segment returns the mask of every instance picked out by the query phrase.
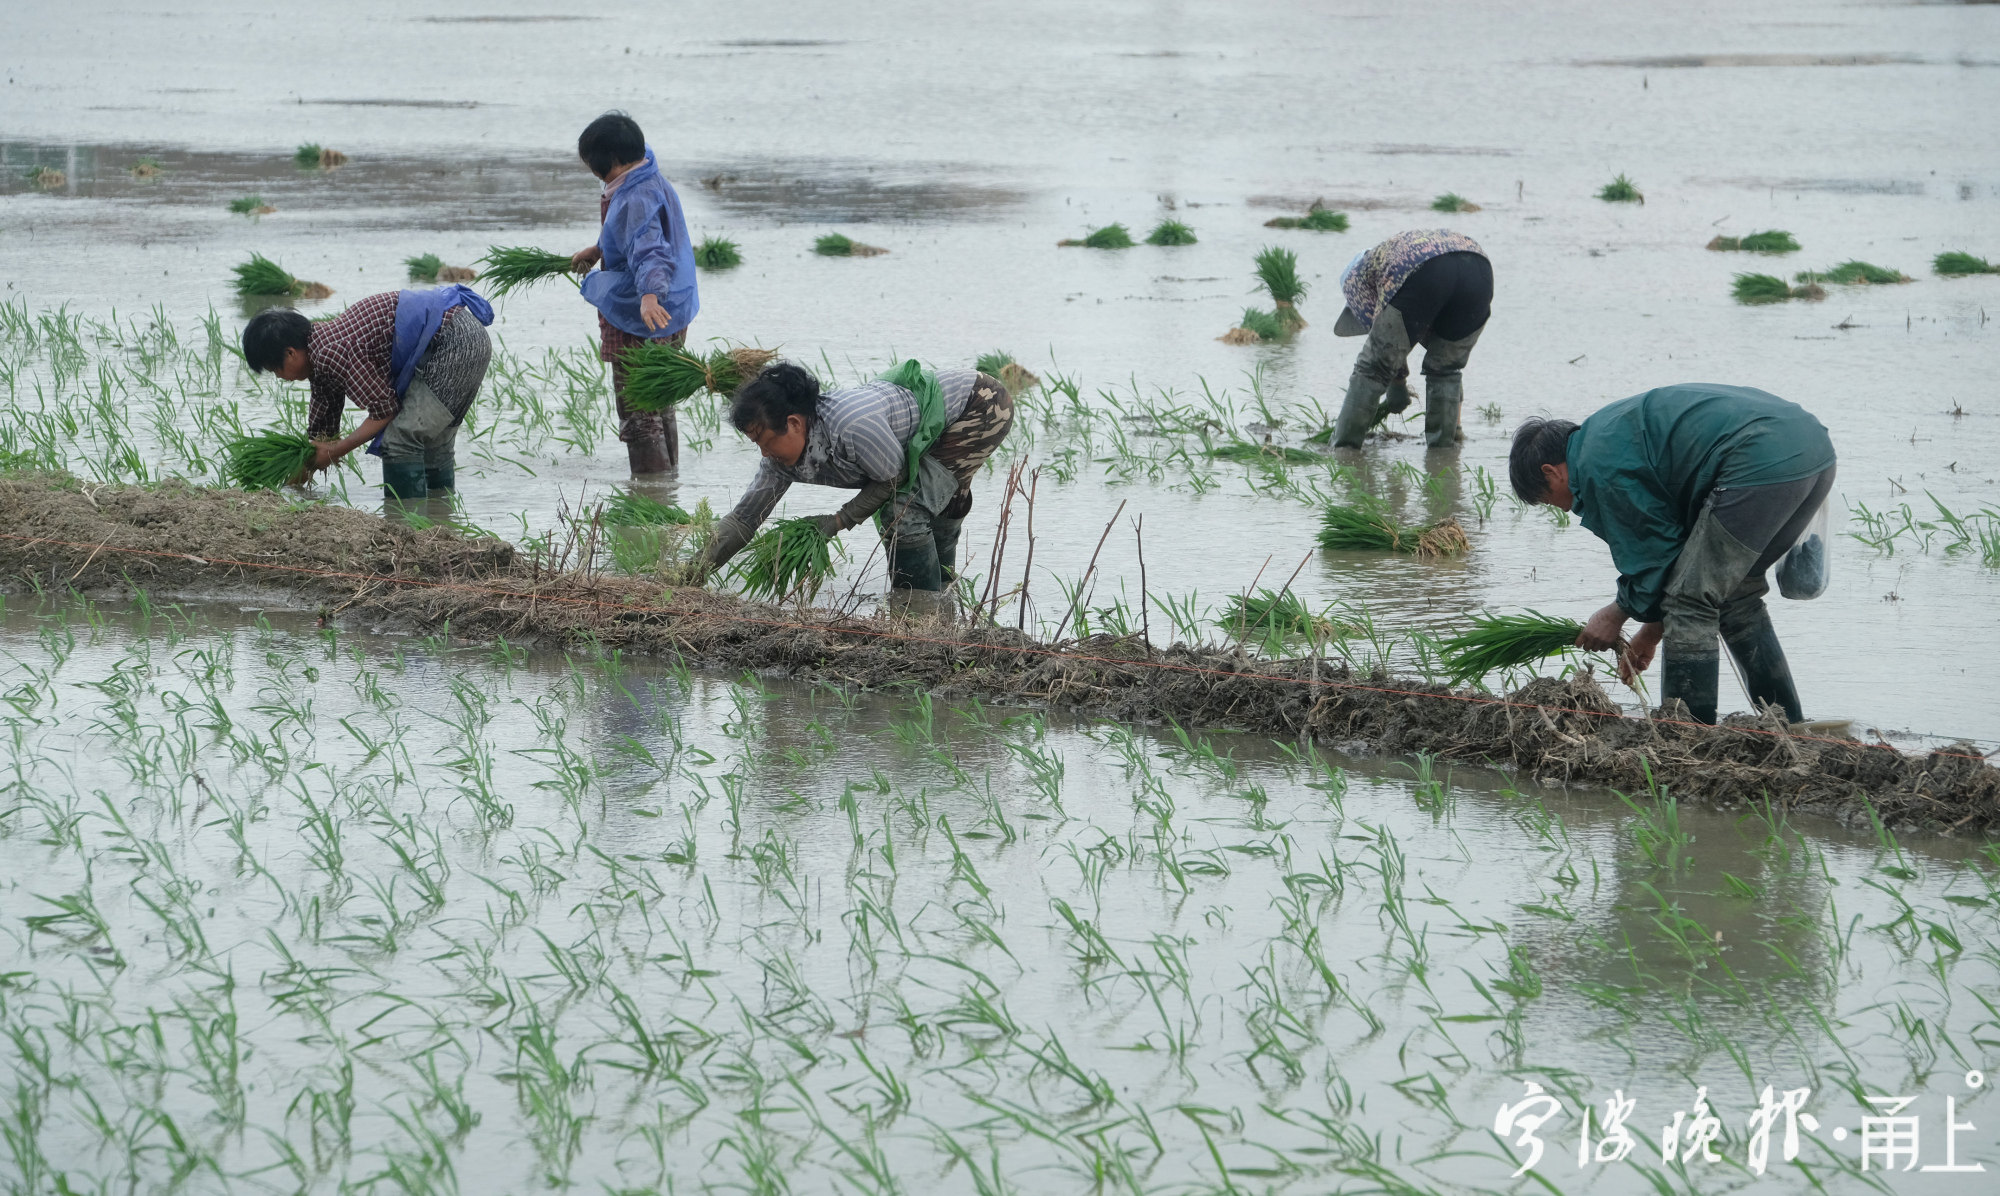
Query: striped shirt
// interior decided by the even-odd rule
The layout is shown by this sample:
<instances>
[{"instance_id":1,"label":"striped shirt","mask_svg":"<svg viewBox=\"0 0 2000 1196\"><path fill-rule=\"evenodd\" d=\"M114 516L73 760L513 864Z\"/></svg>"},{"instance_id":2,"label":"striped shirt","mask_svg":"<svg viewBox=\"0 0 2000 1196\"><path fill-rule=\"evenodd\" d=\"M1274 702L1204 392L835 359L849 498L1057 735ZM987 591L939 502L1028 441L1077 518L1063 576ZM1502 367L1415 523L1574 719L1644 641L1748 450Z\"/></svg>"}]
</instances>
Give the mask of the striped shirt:
<instances>
[{"instance_id":1,"label":"striped shirt","mask_svg":"<svg viewBox=\"0 0 2000 1196\"><path fill-rule=\"evenodd\" d=\"M907 445L917 426L919 413L915 397L906 389L878 380L821 395L817 419L808 431L806 448L796 466L784 466L767 457L730 515L751 530L763 524L794 481L857 490L872 481L899 481L907 471ZM970 368L936 371L946 408L947 423L958 418L965 409L978 373Z\"/></svg>"}]
</instances>

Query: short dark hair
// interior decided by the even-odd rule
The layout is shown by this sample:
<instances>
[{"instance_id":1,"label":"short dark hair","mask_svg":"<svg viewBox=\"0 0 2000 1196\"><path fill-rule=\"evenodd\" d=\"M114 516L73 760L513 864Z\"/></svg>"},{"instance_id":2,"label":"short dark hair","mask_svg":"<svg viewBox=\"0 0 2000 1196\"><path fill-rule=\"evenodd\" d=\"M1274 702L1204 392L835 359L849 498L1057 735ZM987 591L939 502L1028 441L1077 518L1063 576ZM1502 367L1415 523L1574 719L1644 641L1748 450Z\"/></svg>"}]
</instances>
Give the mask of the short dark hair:
<instances>
[{"instance_id":1,"label":"short dark hair","mask_svg":"<svg viewBox=\"0 0 2000 1196\"><path fill-rule=\"evenodd\" d=\"M809 428L817 419L821 388L818 378L799 365L786 361L779 361L768 366L736 391L729 416L737 430L746 434L759 427L769 431L783 431L790 415L801 415Z\"/></svg>"},{"instance_id":2,"label":"short dark hair","mask_svg":"<svg viewBox=\"0 0 2000 1196\"><path fill-rule=\"evenodd\" d=\"M645 138L638 124L625 112L613 110L598 117L587 125L578 139L578 155L595 175L602 177L618 166L643 160L646 152Z\"/></svg>"},{"instance_id":3,"label":"short dark hair","mask_svg":"<svg viewBox=\"0 0 2000 1196\"><path fill-rule=\"evenodd\" d=\"M1537 417L1527 420L1516 430L1510 451L1509 468L1510 482L1515 493L1525 503L1543 502L1550 488L1541 466L1566 464L1568 440L1580 425L1570 421Z\"/></svg>"},{"instance_id":4,"label":"short dark hair","mask_svg":"<svg viewBox=\"0 0 2000 1196\"><path fill-rule=\"evenodd\" d=\"M312 323L307 317L290 308L271 307L259 312L244 326L241 338L244 358L253 371L275 371L283 364L286 350L290 348L308 351Z\"/></svg>"}]
</instances>

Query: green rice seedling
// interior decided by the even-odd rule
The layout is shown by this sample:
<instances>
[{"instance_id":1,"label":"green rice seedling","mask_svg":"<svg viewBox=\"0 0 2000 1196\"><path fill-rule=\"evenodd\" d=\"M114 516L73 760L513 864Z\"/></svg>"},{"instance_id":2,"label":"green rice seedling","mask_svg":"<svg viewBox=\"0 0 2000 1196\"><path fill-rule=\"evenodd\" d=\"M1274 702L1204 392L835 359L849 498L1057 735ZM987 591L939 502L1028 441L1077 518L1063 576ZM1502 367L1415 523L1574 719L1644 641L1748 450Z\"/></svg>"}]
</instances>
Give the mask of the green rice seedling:
<instances>
[{"instance_id":1,"label":"green rice seedling","mask_svg":"<svg viewBox=\"0 0 2000 1196\"><path fill-rule=\"evenodd\" d=\"M1526 665L1545 658L1574 650L1584 625L1574 620L1548 616L1530 610L1522 615L1472 615L1473 629L1442 642L1438 650L1452 685L1462 685L1497 671Z\"/></svg>"},{"instance_id":2,"label":"green rice seedling","mask_svg":"<svg viewBox=\"0 0 2000 1196\"><path fill-rule=\"evenodd\" d=\"M663 503L649 496L631 491L622 491L602 503L602 522L612 526L651 526L688 525L694 517L678 506Z\"/></svg>"},{"instance_id":3,"label":"green rice seedling","mask_svg":"<svg viewBox=\"0 0 2000 1196\"><path fill-rule=\"evenodd\" d=\"M1170 219L1163 219L1151 230L1146 238L1146 244L1158 246L1179 246L1195 244L1197 239L1191 227L1182 222Z\"/></svg>"},{"instance_id":4,"label":"green rice seedling","mask_svg":"<svg viewBox=\"0 0 2000 1196\"><path fill-rule=\"evenodd\" d=\"M510 247L492 246L479 263L484 267L479 276L480 280L489 284L495 296L505 295L516 289L553 277L570 273L572 268L570 256L530 247Z\"/></svg>"},{"instance_id":5,"label":"green rice seedling","mask_svg":"<svg viewBox=\"0 0 2000 1196\"><path fill-rule=\"evenodd\" d=\"M824 256L852 257L861 256L874 256L888 253L886 249L855 241L840 233L829 233L816 238L814 249L815 253Z\"/></svg>"},{"instance_id":6,"label":"green rice seedling","mask_svg":"<svg viewBox=\"0 0 2000 1196\"><path fill-rule=\"evenodd\" d=\"M832 571L833 541L822 533L817 522L809 518L785 519L758 536L746 547L745 562L736 569L748 595L779 601L797 595L810 602Z\"/></svg>"},{"instance_id":7,"label":"green rice seedling","mask_svg":"<svg viewBox=\"0 0 2000 1196\"><path fill-rule=\"evenodd\" d=\"M1204 454L1212 459L1242 462L1284 464L1322 464L1328 460L1324 454L1287 446L1239 440L1227 444L1210 448Z\"/></svg>"},{"instance_id":8,"label":"green rice seedling","mask_svg":"<svg viewBox=\"0 0 2000 1196\"><path fill-rule=\"evenodd\" d=\"M253 253L250 260L233 268L236 279L234 286L240 297L273 296L298 297L305 292L306 286L276 263L258 253Z\"/></svg>"},{"instance_id":9,"label":"green rice seedling","mask_svg":"<svg viewBox=\"0 0 2000 1196\"><path fill-rule=\"evenodd\" d=\"M640 411L664 411L704 389L723 394L730 394L774 356L771 351L745 348L729 349L718 348L705 359L665 341L651 341L625 351L627 404Z\"/></svg>"},{"instance_id":10,"label":"green rice seedling","mask_svg":"<svg viewBox=\"0 0 2000 1196\"><path fill-rule=\"evenodd\" d=\"M1281 340L1286 336L1286 327L1275 314L1252 307L1246 308L1238 325L1220 338L1226 344L1250 344Z\"/></svg>"},{"instance_id":11,"label":"green rice seedling","mask_svg":"<svg viewBox=\"0 0 2000 1196\"><path fill-rule=\"evenodd\" d=\"M258 435L237 437L224 445L225 475L231 484L242 489L276 489L292 482L314 458L317 446L304 436L276 431L267 431Z\"/></svg>"},{"instance_id":12,"label":"green rice seedling","mask_svg":"<svg viewBox=\"0 0 2000 1196\"><path fill-rule=\"evenodd\" d=\"M1900 272L1857 260L1850 260L1841 263L1830 270L1822 272L1801 272L1794 277L1796 281L1809 284L1828 282L1843 285L1886 285L1912 282L1910 277Z\"/></svg>"},{"instance_id":13,"label":"green rice seedling","mask_svg":"<svg viewBox=\"0 0 2000 1196\"><path fill-rule=\"evenodd\" d=\"M1644 196L1624 174L1620 173L1613 181L1605 185L1596 193L1596 197L1606 202L1636 202L1644 205Z\"/></svg>"},{"instance_id":14,"label":"green rice seedling","mask_svg":"<svg viewBox=\"0 0 2000 1196\"><path fill-rule=\"evenodd\" d=\"M1268 245L1255 258L1254 273L1274 301L1276 318L1287 330L1294 331L1304 328L1306 323L1296 310L1296 303L1306 295L1308 287L1298 273L1296 252Z\"/></svg>"},{"instance_id":15,"label":"green rice seedling","mask_svg":"<svg viewBox=\"0 0 2000 1196\"><path fill-rule=\"evenodd\" d=\"M1986 273L2000 273L2000 267L1989 263L1984 259L1965 252L1949 251L1937 254L1933 262L1934 274L1947 277L1960 277Z\"/></svg>"},{"instance_id":16,"label":"green rice seedling","mask_svg":"<svg viewBox=\"0 0 2000 1196\"><path fill-rule=\"evenodd\" d=\"M719 237L707 237L697 246L694 252L697 267L706 270L725 270L735 268L743 263L739 247L733 240Z\"/></svg>"},{"instance_id":17,"label":"green rice seedling","mask_svg":"<svg viewBox=\"0 0 2000 1196\"><path fill-rule=\"evenodd\" d=\"M1065 239L1058 242L1059 247L1082 247L1107 250L1132 248L1136 245L1128 230L1122 223L1114 223L1090 230L1082 239Z\"/></svg>"},{"instance_id":18,"label":"green rice seedling","mask_svg":"<svg viewBox=\"0 0 2000 1196\"><path fill-rule=\"evenodd\" d=\"M1712 251L1737 251L1770 254L1785 254L1799 251L1801 247L1790 233L1782 230L1769 230L1740 237L1715 236L1705 247Z\"/></svg>"},{"instance_id":19,"label":"green rice seedling","mask_svg":"<svg viewBox=\"0 0 2000 1196\"><path fill-rule=\"evenodd\" d=\"M1815 282L1807 282L1801 286L1792 286L1776 276L1757 273L1737 273L1732 286L1732 293L1736 303L1748 305L1761 305L1778 303L1793 299L1815 301L1825 299L1825 290Z\"/></svg>"},{"instance_id":20,"label":"green rice seedling","mask_svg":"<svg viewBox=\"0 0 2000 1196\"><path fill-rule=\"evenodd\" d=\"M28 182L37 187L45 189L53 189L63 187L67 181L65 172L46 165L37 165L28 169L24 176Z\"/></svg>"},{"instance_id":21,"label":"green rice seedling","mask_svg":"<svg viewBox=\"0 0 2000 1196\"><path fill-rule=\"evenodd\" d=\"M323 147L315 143L303 143L295 150L294 159L295 165L302 169L330 169L345 163L348 158L343 152Z\"/></svg>"},{"instance_id":22,"label":"green rice seedling","mask_svg":"<svg viewBox=\"0 0 2000 1196\"><path fill-rule=\"evenodd\" d=\"M1435 198L1430 205L1432 211L1450 213L1475 212L1482 210L1479 205L1454 192L1447 192Z\"/></svg>"},{"instance_id":23,"label":"green rice seedling","mask_svg":"<svg viewBox=\"0 0 2000 1196\"><path fill-rule=\"evenodd\" d=\"M163 172L163 165L155 158L148 156L139 158L129 170L133 177L142 180L149 180L157 178Z\"/></svg>"},{"instance_id":24,"label":"green rice seedling","mask_svg":"<svg viewBox=\"0 0 2000 1196\"><path fill-rule=\"evenodd\" d=\"M431 253L425 253L404 259L410 281L436 282L439 271L445 267L441 258Z\"/></svg>"},{"instance_id":25,"label":"green rice seedling","mask_svg":"<svg viewBox=\"0 0 2000 1196\"><path fill-rule=\"evenodd\" d=\"M1322 231L1345 232L1349 230L1349 219L1346 213L1325 208L1321 201L1316 200L1302 217L1279 216L1267 221L1265 227L1285 229L1302 229L1310 231Z\"/></svg>"},{"instance_id":26,"label":"green rice seedling","mask_svg":"<svg viewBox=\"0 0 2000 1196\"><path fill-rule=\"evenodd\" d=\"M1469 550L1469 541L1455 519L1448 517L1430 525L1403 526L1390 519L1378 502L1365 498L1352 504L1329 503L1322 509L1322 526L1317 539L1323 549L1345 551L1376 551L1408 553L1422 557L1441 557L1461 554Z\"/></svg>"},{"instance_id":27,"label":"green rice seedling","mask_svg":"<svg viewBox=\"0 0 2000 1196\"><path fill-rule=\"evenodd\" d=\"M1338 638L1340 628L1333 621L1311 611L1297 595L1288 589L1280 593L1265 588L1252 595L1234 594L1213 622L1214 627L1246 639L1260 639L1273 635L1284 637L1318 634L1330 638Z\"/></svg>"},{"instance_id":28,"label":"green rice seedling","mask_svg":"<svg viewBox=\"0 0 2000 1196\"><path fill-rule=\"evenodd\" d=\"M255 216L275 212L275 208L267 203L261 195L241 196L231 201L228 206L230 212L234 214Z\"/></svg>"}]
</instances>

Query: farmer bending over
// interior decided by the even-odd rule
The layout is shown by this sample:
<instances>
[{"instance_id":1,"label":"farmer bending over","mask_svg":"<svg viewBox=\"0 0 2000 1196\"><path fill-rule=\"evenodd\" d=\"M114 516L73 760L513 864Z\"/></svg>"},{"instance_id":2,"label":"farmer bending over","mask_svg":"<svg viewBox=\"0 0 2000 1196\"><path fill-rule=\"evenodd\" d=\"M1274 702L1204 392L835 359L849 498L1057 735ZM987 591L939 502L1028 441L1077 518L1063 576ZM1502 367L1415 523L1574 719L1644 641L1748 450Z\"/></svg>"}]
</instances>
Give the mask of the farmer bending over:
<instances>
[{"instance_id":1,"label":"farmer bending over","mask_svg":"<svg viewBox=\"0 0 2000 1196\"><path fill-rule=\"evenodd\" d=\"M814 375L792 362L776 362L738 390L730 414L733 425L759 446L764 458L751 484L733 510L719 521L704 557L709 568L724 563L745 545L795 481L858 491L838 512L815 517L828 537L876 516L889 556L892 588L907 591L941 591L954 579L955 553L962 520L972 505L971 478L1009 432L1014 404L1005 386L991 376L966 368L927 372L911 360L880 380L824 394Z\"/></svg>"},{"instance_id":2,"label":"farmer bending over","mask_svg":"<svg viewBox=\"0 0 2000 1196\"><path fill-rule=\"evenodd\" d=\"M1520 498L1576 512L1584 526L1607 543L1620 574L1616 601L1592 615L1577 643L1588 650L1611 649L1628 617L1641 623L1620 664L1627 678L1649 666L1657 646L1664 642L1662 701L1679 698L1699 722L1715 722L1718 698L1718 629L1742 673L1753 705L1780 705L1792 723L1804 720L1790 671L1765 605L1766 571L1792 548L1831 492L1836 456L1826 429L1803 408L1757 389L1681 383L1608 404L1579 424L1532 418L1517 429L1510 454L1510 481ZM1824 586L1824 544L1807 544L1807 572L1795 587L1792 560L1780 574L1787 596L1814 597Z\"/></svg>"},{"instance_id":3,"label":"farmer bending over","mask_svg":"<svg viewBox=\"0 0 2000 1196\"><path fill-rule=\"evenodd\" d=\"M678 466L679 439L674 411L642 412L627 408L624 351L654 339L684 346L688 327L699 309L693 247L677 193L662 175L636 121L621 112L609 112L591 122L578 138L578 155L603 184L600 202L601 232L597 243L572 255L572 269L585 274L581 295L599 310L600 358L611 364L620 440L626 443L633 476L657 474Z\"/></svg>"},{"instance_id":4,"label":"farmer bending over","mask_svg":"<svg viewBox=\"0 0 2000 1196\"><path fill-rule=\"evenodd\" d=\"M1463 439L1459 426L1463 369L1489 317L1493 288L1491 264L1473 239L1449 230L1419 230L1400 233L1354 257L1342 275L1342 286L1347 304L1334 326L1337 336L1369 335L1354 366L1332 441L1336 446L1358 448L1367 432L1388 416L1410 406L1407 359L1414 345L1425 346L1425 440L1429 447L1449 447Z\"/></svg>"},{"instance_id":5,"label":"farmer bending over","mask_svg":"<svg viewBox=\"0 0 2000 1196\"><path fill-rule=\"evenodd\" d=\"M362 444L381 457L385 498L411 501L455 490L455 434L478 392L489 363L491 346L486 327L494 312L484 297L462 284L385 293L359 300L333 319L316 322L288 308L270 307L252 318L241 333L244 356L253 371L268 371L289 382L310 381L307 436L320 443L315 457L297 481L329 468ZM367 414L357 429L345 438L339 436L342 407L349 400Z\"/></svg>"}]
</instances>

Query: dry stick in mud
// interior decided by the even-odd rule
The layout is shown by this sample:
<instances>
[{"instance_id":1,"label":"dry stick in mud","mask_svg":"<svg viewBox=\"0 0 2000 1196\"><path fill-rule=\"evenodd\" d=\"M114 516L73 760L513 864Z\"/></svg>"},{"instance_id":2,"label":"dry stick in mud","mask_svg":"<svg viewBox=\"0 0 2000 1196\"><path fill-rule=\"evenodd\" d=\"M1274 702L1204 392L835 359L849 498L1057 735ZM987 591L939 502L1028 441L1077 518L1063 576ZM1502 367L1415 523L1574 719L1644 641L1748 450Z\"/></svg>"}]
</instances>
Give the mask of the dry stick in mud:
<instances>
[{"instance_id":1,"label":"dry stick in mud","mask_svg":"<svg viewBox=\"0 0 2000 1196\"><path fill-rule=\"evenodd\" d=\"M1021 596L1017 616L1017 632L1024 630L1026 614L1028 610L1032 564L1035 547L1034 522L1035 503L1041 469L1037 467L1030 475L1030 488L1028 498L1027 519L1028 548L1021 589Z\"/></svg>"},{"instance_id":2,"label":"dry stick in mud","mask_svg":"<svg viewBox=\"0 0 2000 1196\"><path fill-rule=\"evenodd\" d=\"M1145 643L1149 657L1152 651L1152 642L1150 636L1149 600L1146 576L1146 567L1143 554L1143 512L1135 519L1135 543L1140 574L1142 597L1142 637Z\"/></svg>"},{"instance_id":3,"label":"dry stick in mud","mask_svg":"<svg viewBox=\"0 0 2000 1196\"><path fill-rule=\"evenodd\" d=\"M1108 522L1084 574L1079 582L1075 597L1063 620L1052 639L1057 642L1061 641L1063 632L1076 614L1079 607L1086 599L1085 590L1094 574L1099 555L1117 519L1122 513L1128 500L1121 500L1120 506Z\"/></svg>"}]
</instances>

